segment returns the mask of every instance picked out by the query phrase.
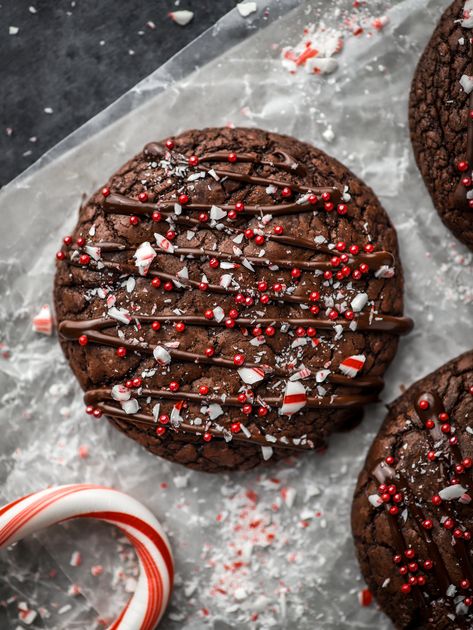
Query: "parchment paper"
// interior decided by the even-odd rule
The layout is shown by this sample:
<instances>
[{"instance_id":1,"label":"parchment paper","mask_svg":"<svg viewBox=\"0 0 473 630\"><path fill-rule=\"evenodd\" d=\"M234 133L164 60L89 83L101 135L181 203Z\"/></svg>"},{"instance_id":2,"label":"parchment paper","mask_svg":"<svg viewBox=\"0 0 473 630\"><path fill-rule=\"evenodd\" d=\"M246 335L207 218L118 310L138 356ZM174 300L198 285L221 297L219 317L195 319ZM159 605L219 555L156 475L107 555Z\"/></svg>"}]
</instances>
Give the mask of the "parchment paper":
<instances>
[{"instance_id":1,"label":"parchment paper","mask_svg":"<svg viewBox=\"0 0 473 630\"><path fill-rule=\"evenodd\" d=\"M415 332L401 342L400 350L388 374L383 399L388 402L410 383L472 346L473 257L442 226L414 164L407 129L407 96L414 67L446 0L377 1L369 3L372 15L388 13L389 21L383 31L347 38L338 70L328 77L288 72L281 66L281 46L297 43L309 22L339 28L352 6L352 0L302 3L289 0L270 4L269 18L261 2L251 26L235 11L123 98L61 144L0 193L0 343L0 499L6 501L49 484L92 481L116 486L144 501L164 523L173 544L177 571L175 595L162 628L288 628L333 630L346 627L386 629L392 626L375 607L361 607L357 597L363 586L355 558L349 523L351 497L361 463L385 413L382 405L371 407L362 425L349 434L335 436L326 455L310 455L273 467L224 477L199 474L157 459L112 429L105 421L93 421L83 413L82 394L63 358L55 337L49 338L31 332L31 318L51 297L55 250L74 224L82 193L90 193L143 144L195 126L228 124L256 126L293 135L322 147L354 169L380 196L398 230L406 281L406 313L416 320ZM31 628L94 628L98 618L112 619L133 589L136 569L132 551L109 527L83 523L54 528L0 556L0 628L20 628L18 602L37 613ZM82 553L82 566L69 565L74 550ZM84 595L73 597L66 592L76 583ZM104 573L93 578L90 568L102 564Z\"/></svg>"}]
</instances>

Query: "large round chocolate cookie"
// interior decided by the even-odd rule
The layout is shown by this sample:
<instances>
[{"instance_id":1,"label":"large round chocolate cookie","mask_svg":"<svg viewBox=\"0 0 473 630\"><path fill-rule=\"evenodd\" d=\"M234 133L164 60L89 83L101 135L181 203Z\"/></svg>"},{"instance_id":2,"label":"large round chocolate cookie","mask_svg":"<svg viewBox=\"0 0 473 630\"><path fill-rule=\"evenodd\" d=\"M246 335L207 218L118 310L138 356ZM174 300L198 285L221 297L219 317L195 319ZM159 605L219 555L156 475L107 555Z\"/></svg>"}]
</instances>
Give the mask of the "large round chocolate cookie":
<instances>
[{"instance_id":1,"label":"large round chocolate cookie","mask_svg":"<svg viewBox=\"0 0 473 630\"><path fill-rule=\"evenodd\" d=\"M471 42L473 22L473 1L455 0L444 13L418 64L412 84L409 107L409 116L412 142L417 163L436 208L444 224L462 241L473 249L473 79L473 46Z\"/></svg>"},{"instance_id":2,"label":"large round chocolate cookie","mask_svg":"<svg viewBox=\"0 0 473 630\"><path fill-rule=\"evenodd\" d=\"M360 419L363 405L377 399L384 371L396 352L398 335L410 329L411 321L402 316L402 277L394 228L373 193L337 161L308 145L283 136L252 129L207 129L187 132L161 143L151 142L81 208L77 226L58 255L55 298L62 347L83 389L89 413L106 414L113 424L154 453L197 469L208 471L252 468L261 462L324 447L328 434Z\"/></svg>"},{"instance_id":3,"label":"large round chocolate cookie","mask_svg":"<svg viewBox=\"0 0 473 630\"><path fill-rule=\"evenodd\" d=\"M382 608L393 620L397 628L444 630L473 628L473 475L473 352L467 352L413 385L389 407L389 412L370 450L356 488L352 512L352 526L361 568L368 585Z\"/></svg>"}]
</instances>

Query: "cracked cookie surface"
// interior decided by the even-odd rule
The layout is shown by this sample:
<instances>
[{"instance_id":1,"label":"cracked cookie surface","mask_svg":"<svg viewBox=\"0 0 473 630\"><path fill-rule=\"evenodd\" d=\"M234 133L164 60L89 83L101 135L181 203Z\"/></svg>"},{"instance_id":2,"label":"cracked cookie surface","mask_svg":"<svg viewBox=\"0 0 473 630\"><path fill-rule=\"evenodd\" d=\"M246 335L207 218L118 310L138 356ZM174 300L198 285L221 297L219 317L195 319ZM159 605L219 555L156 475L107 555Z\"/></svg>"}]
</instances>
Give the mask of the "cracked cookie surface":
<instances>
[{"instance_id":1,"label":"cracked cookie surface","mask_svg":"<svg viewBox=\"0 0 473 630\"><path fill-rule=\"evenodd\" d=\"M344 166L318 149L289 137L254 129L215 129L192 130L166 141L150 143L123 167L80 210L78 224L58 255L55 301L62 347L83 390L90 414L106 415L112 424L155 454L190 467L211 472L248 468L297 453L324 448L329 434L360 421L364 404L378 398L384 372L395 355L399 335L409 330L412 322L403 316L403 280L394 227L372 191Z\"/></svg>"}]
</instances>

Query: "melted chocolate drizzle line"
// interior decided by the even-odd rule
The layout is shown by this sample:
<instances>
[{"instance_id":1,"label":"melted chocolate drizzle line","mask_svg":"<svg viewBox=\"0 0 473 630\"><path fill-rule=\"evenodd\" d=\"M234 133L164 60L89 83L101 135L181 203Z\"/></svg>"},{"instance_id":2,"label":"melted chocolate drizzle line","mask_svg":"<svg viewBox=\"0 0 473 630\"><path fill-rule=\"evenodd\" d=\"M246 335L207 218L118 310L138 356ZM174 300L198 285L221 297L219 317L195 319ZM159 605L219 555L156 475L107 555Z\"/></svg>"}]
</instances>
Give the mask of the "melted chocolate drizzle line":
<instances>
[{"instance_id":1,"label":"melted chocolate drizzle line","mask_svg":"<svg viewBox=\"0 0 473 630\"><path fill-rule=\"evenodd\" d=\"M178 222L182 215L175 215L174 208L177 201L142 202L114 193L105 198L103 202L104 210L109 213L113 210L115 214L147 216L158 210L166 218L172 217L174 221ZM238 212L238 216L261 216L266 213L275 216L282 216L310 212L321 208L324 202L320 200L315 204L294 202L274 205L245 205L244 211ZM334 204L342 198L338 189L328 187L314 189L314 194L330 193ZM214 204L198 203L189 203L184 206L186 211L210 211ZM234 205L218 204L219 208L227 212L234 209ZM203 224L196 219L187 218L187 221L202 228Z\"/></svg>"},{"instance_id":2,"label":"melted chocolate drizzle line","mask_svg":"<svg viewBox=\"0 0 473 630\"><path fill-rule=\"evenodd\" d=\"M201 404L207 404L216 403L224 407L241 407L242 403L238 401L237 396L203 396L197 393L184 391L174 392L164 389L143 388L133 397L149 397L157 399L175 401L186 400ZM322 397L308 397L306 407L311 408L358 408L370 403L377 401L377 395L356 395L346 396L333 394ZM89 390L84 399L87 404L105 399L112 399L110 390L104 389ZM258 402L271 407L280 407L283 403L283 397L258 397Z\"/></svg>"},{"instance_id":3,"label":"melted chocolate drizzle line","mask_svg":"<svg viewBox=\"0 0 473 630\"><path fill-rule=\"evenodd\" d=\"M277 160L266 160L262 159L255 153L238 153L237 158L237 162L242 163L250 163L255 165L268 166L301 176L307 175L307 171L306 167L284 150L277 148L272 154L283 159ZM187 166L188 162L186 157L169 150L159 143L153 142L148 144L144 148L144 152L157 157L163 158L167 155L174 159L182 165ZM213 169L201 166L203 162L213 162L228 163L228 152L214 152L199 156L199 165L192 167L206 172ZM279 186L283 187L288 186L295 190L303 190L312 191L312 189L280 181ZM217 175L224 177L243 174L225 170L220 171L214 170ZM269 180L265 179L264 183L279 185L273 180ZM249 183L254 183L252 179L238 181L246 181ZM327 190L318 188L318 190Z\"/></svg>"},{"instance_id":4,"label":"melted chocolate drizzle line","mask_svg":"<svg viewBox=\"0 0 473 630\"><path fill-rule=\"evenodd\" d=\"M156 204L139 202L133 199L116 194L110 194L103 202L105 212L128 215L151 215L157 208ZM330 256L336 256L341 254L335 248L331 249L326 246L317 244L313 241L299 237L264 233L265 239L284 245L301 248ZM390 252L380 251L372 253L361 252L355 257L349 254L347 264L364 263L372 270L377 270L382 266L393 266L395 261L393 256ZM160 211L163 216L170 218L176 223L200 229L211 230L215 228L209 223L202 224L199 220L168 212L162 211L160 205ZM226 226L225 231L230 234L243 234L245 230L237 229L231 226ZM198 209L204 209L208 210L213 206L200 204ZM219 207L225 210L233 207L224 205ZM127 249L121 244L116 245L122 249ZM192 208L192 203L185 208ZM281 205L273 207L281 209ZM100 247L101 243L95 244ZM213 257L216 252L212 252ZM295 260L292 265L296 265Z\"/></svg>"},{"instance_id":5,"label":"melted chocolate drizzle line","mask_svg":"<svg viewBox=\"0 0 473 630\"><path fill-rule=\"evenodd\" d=\"M368 313L364 313L357 320L357 330L362 331L383 332L391 334L404 334L410 330L411 322L409 318L383 315L372 316ZM329 319L305 318L242 318L234 319L235 324L243 327L256 325L267 326L275 324L290 324L294 326L311 325L323 330L333 330L334 322ZM117 320L110 318L97 318L95 319L75 321L71 320L64 320L59 327L60 332L67 338L76 339L87 330L99 330L117 325ZM225 321L209 320L202 316L174 315L166 315L148 316L138 315L133 317L139 321L180 322L195 325L210 327L225 327ZM339 324L344 329L350 330L350 322L342 319ZM111 335L107 335L108 340Z\"/></svg>"},{"instance_id":6,"label":"melted chocolate drizzle line","mask_svg":"<svg viewBox=\"0 0 473 630\"><path fill-rule=\"evenodd\" d=\"M95 404L105 415L125 421L129 424L140 424L149 427L155 428L160 425L154 419L152 415L143 413L128 414L118 407L100 401ZM299 446L292 443L285 443L280 441L274 442L265 439L264 435L259 436L254 434L248 438L244 433L240 432L237 434L231 434L233 440L266 447L286 449L298 451L306 451L314 449L310 446ZM200 426L190 424L186 422L180 422L177 428L170 424L164 425L171 430L182 431L195 434L200 436L204 433L210 433L213 437L220 438L224 438L224 431L219 430L207 425L211 422L207 422ZM87 400L87 393L84 399Z\"/></svg>"},{"instance_id":7,"label":"melted chocolate drizzle line","mask_svg":"<svg viewBox=\"0 0 473 630\"><path fill-rule=\"evenodd\" d=\"M296 267L306 271L325 270L333 270L334 268L330 261L307 261L280 259L272 259L262 256L245 256L242 254L234 254L201 248L189 248L177 246L173 246L173 251L165 251L159 248L155 250L157 255L168 255L189 257L192 259L195 257L205 257L210 258L217 257L220 261L235 262L241 265L241 260L246 260L255 266L262 267L269 267L275 265L281 268L291 269ZM367 253L357 256L358 262L367 264L368 268L375 271L386 265L393 264L394 260L390 253L382 251L383 252ZM120 251L130 251L133 249L118 242L114 249L114 243L108 242L104 243L98 242L91 245L99 248L105 252ZM327 252L317 247L314 242L313 251L319 251L334 256L335 252ZM349 257L349 263L355 262L353 257ZM299 247L306 248L304 243L299 243ZM287 236L284 240L288 241L290 240Z\"/></svg>"},{"instance_id":8,"label":"melted chocolate drizzle line","mask_svg":"<svg viewBox=\"0 0 473 630\"><path fill-rule=\"evenodd\" d=\"M66 338L72 340L78 339L83 334L88 334L87 331L92 330L101 330L114 327L119 323L115 319L109 318L99 318L92 320L82 320L78 321L64 320L59 327L59 333ZM341 375L333 374L329 374L325 380L340 386L345 386L355 388L366 388L376 390L378 393L383 388L384 382L381 377L373 376L365 376L357 377L355 382L352 378ZM129 325L133 326L133 322L137 321L141 323L151 323L154 321L166 322L170 320L165 316L148 316L141 315L134 316ZM290 372L279 368L275 368L269 373L282 376L287 376ZM262 364L245 364L245 367L262 367ZM138 348L143 346L132 345L133 348ZM108 335L106 336L110 338L115 338ZM270 321L274 324L274 319ZM209 323L207 319L205 323ZM122 341L118 337L118 341Z\"/></svg>"},{"instance_id":9,"label":"melted chocolate drizzle line","mask_svg":"<svg viewBox=\"0 0 473 630\"><path fill-rule=\"evenodd\" d=\"M59 327L59 334L64 338L70 340L76 340L81 336L85 334L90 342L116 348L123 347L131 351L152 356L154 349L160 345L152 346L144 342L135 344L115 336L101 331L116 325L116 319L101 319L76 321L64 320ZM211 365L233 369L237 369L232 359L228 359L217 357L209 357L200 354L174 349L166 348L171 358L190 363ZM245 363L243 367L264 369L265 374L284 377L290 376L290 372L282 368L272 367L259 363ZM378 388L378 381L368 381L364 382L370 387ZM358 383L354 382L351 387L356 388ZM342 384L339 380L338 384Z\"/></svg>"}]
</instances>

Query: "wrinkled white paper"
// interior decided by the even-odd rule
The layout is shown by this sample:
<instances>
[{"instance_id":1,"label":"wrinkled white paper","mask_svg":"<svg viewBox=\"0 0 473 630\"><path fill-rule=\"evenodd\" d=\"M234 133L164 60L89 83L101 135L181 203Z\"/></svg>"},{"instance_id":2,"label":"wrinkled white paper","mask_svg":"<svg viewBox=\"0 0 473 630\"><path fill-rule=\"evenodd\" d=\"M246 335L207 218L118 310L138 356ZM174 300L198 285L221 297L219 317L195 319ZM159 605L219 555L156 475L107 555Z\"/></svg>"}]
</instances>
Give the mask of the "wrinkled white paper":
<instances>
[{"instance_id":1,"label":"wrinkled white paper","mask_svg":"<svg viewBox=\"0 0 473 630\"><path fill-rule=\"evenodd\" d=\"M388 403L408 384L470 347L473 288L472 255L445 230L432 206L411 154L407 122L407 94L415 65L445 4L444 0L405 0L395 3L379 0L369 5L390 19L381 34L348 38L336 71L329 75L290 74L281 64L280 47L297 44L307 23L319 23L321 12L327 25L337 28L352 0L322 1L305 3L263 29L255 27L241 45L221 54L245 20L237 11L47 155L38 165L0 192L2 226L0 240L0 352L0 498L6 501L51 484L89 481L118 487L146 503L164 523L173 545L177 570L175 594L162 628L289 628L333 630L345 627L387 629L391 624L374 606L362 608L357 597L363 587L350 534L350 506L357 473L384 414L383 405L371 407L361 425L351 433L333 437L326 455L310 454L295 461L243 474L209 477L155 458L114 430L104 420L94 421L83 412L82 395L55 339L32 333L30 321L44 303L50 303L55 251L74 224L82 194L94 191L110 174L148 141L164 138L186 128L228 124L258 126L298 137L320 146L352 168L377 192L398 230L405 275L406 313L416 320L415 332L401 341L399 353L389 371L383 398ZM98 617L111 620L133 588L137 568L132 551L110 528L92 523L72 523L65 527L58 526L0 555L0 628L20 628L18 602L38 613L30 628L93 628ZM71 555L80 550L82 565L70 566ZM105 573L94 578L90 568L102 564ZM187 75L194 64L213 59L203 68ZM76 583L83 595L74 597L66 593ZM287 9L299 3L282 1L278 6ZM258 3L258 17L263 16L263 3Z\"/></svg>"}]
</instances>

